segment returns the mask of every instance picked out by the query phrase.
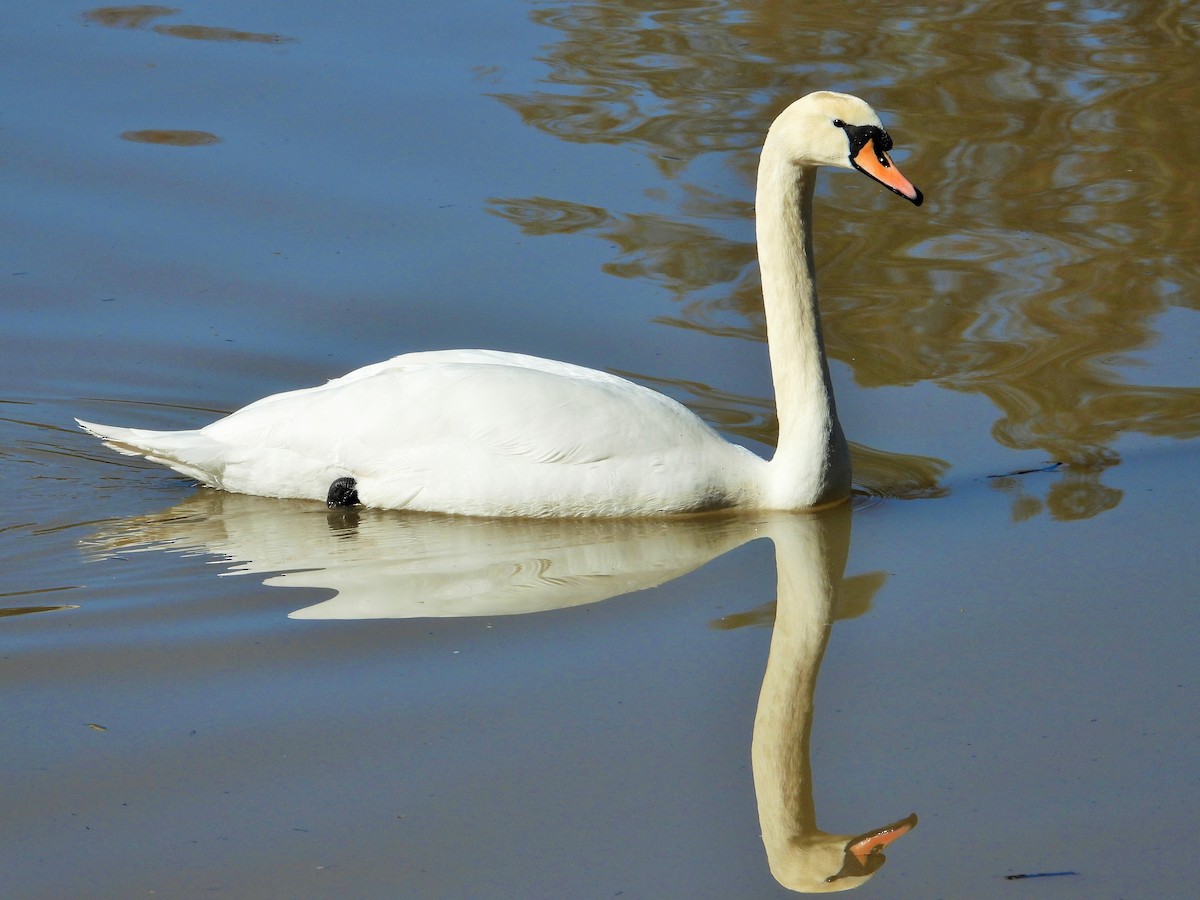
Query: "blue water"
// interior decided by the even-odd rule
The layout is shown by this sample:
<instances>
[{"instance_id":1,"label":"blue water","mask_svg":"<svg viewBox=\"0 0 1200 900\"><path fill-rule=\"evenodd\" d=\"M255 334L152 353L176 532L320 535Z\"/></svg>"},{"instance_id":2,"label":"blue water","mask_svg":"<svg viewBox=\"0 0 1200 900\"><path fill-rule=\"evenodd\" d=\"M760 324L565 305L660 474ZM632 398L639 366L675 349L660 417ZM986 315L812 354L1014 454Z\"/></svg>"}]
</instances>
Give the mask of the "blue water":
<instances>
[{"instance_id":1,"label":"blue water","mask_svg":"<svg viewBox=\"0 0 1200 900\"><path fill-rule=\"evenodd\" d=\"M1199 241L1192 176L1198 28L1189 11L1006 3L962 11L816 3L783 8L707 3L661 10L626 4L231 4L119 13L54 2L9 9L0 33L4 212L0 416L0 751L5 762L0 847L6 897L171 895L449 897L786 897L769 866L750 754L778 584L770 523L679 524L658 532L524 533L372 515L342 521L301 504L219 499L160 469L116 455L74 429L73 416L146 427L191 427L257 398L413 349L483 345L629 372L693 404L734 438L763 452L771 441L770 391L750 243L754 150L774 111L809 88L853 89L877 105L897 140L897 161L930 199L919 211L852 175L823 176L817 202L818 268L840 418L860 450L853 533L811 705L808 787L819 828L850 836L916 812L921 820L858 895L880 897L1189 897L1181 850L1196 810L1195 473L1200 406L1193 363ZM141 130L201 132L215 139L194 147L130 140ZM550 609L513 616L497 584L534 596ZM412 618L436 597L475 615ZM1016 883L1006 874L1076 873Z\"/></svg>"}]
</instances>

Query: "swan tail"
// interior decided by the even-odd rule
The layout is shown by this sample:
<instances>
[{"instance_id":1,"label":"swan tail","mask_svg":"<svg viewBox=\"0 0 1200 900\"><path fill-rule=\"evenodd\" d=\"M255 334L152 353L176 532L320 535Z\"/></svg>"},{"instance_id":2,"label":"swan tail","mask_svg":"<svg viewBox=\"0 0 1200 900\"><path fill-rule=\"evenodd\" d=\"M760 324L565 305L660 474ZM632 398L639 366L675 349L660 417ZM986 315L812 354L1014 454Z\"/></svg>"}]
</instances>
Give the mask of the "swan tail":
<instances>
[{"instance_id":1,"label":"swan tail","mask_svg":"<svg viewBox=\"0 0 1200 900\"><path fill-rule=\"evenodd\" d=\"M171 431L160 431L105 425L85 421L77 418L76 422L85 431L101 440L112 449L125 455L140 456L211 487L222 487L221 471L224 467L220 461L222 445L197 430Z\"/></svg>"}]
</instances>

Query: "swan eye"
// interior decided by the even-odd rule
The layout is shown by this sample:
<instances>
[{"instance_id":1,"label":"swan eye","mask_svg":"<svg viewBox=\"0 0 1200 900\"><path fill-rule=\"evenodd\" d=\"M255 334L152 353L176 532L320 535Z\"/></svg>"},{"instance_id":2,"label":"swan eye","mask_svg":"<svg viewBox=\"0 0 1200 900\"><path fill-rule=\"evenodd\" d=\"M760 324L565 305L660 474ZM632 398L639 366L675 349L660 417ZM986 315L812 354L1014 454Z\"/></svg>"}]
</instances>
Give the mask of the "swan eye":
<instances>
[{"instance_id":1,"label":"swan eye","mask_svg":"<svg viewBox=\"0 0 1200 900\"><path fill-rule=\"evenodd\" d=\"M834 127L841 128L845 128L846 124L845 122L838 118L835 118L832 123Z\"/></svg>"}]
</instances>

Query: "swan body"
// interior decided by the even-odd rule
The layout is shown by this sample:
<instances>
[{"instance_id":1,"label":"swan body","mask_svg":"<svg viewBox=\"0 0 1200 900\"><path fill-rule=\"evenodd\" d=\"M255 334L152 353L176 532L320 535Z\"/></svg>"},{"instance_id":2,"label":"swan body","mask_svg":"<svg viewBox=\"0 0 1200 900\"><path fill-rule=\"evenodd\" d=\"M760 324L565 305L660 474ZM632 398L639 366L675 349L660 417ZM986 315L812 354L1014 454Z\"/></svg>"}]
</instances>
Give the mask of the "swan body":
<instances>
[{"instance_id":1,"label":"swan body","mask_svg":"<svg viewBox=\"0 0 1200 900\"><path fill-rule=\"evenodd\" d=\"M347 488L341 495L368 506L485 516L626 516L671 514L714 509L798 509L842 500L850 492L850 456L837 418L820 329L809 233L816 166L859 169L919 206L922 196L886 156L892 141L867 103L845 94L818 91L795 102L774 121L764 145L757 183L757 232L770 353L780 426L778 450L769 462L727 441L680 403L620 377L570 364L499 351L463 350L410 353L357 370L323 385L266 397L198 430L154 431L78 422L82 427L121 452L143 456L211 487L264 496L335 501L331 484Z\"/></svg>"},{"instance_id":2,"label":"swan body","mask_svg":"<svg viewBox=\"0 0 1200 900\"><path fill-rule=\"evenodd\" d=\"M766 463L748 450L728 443L684 406L650 389L604 372L518 354L481 350L416 352L363 368L321 386L269 396L199 430L163 432L80 424L118 449L130 450L214 488L266 496L326 500L329 486L337 477L353 477L362 502L373 507L498 516L627 516L753 505L746 493L754 468Z\"/></svg>"}]
</instances>

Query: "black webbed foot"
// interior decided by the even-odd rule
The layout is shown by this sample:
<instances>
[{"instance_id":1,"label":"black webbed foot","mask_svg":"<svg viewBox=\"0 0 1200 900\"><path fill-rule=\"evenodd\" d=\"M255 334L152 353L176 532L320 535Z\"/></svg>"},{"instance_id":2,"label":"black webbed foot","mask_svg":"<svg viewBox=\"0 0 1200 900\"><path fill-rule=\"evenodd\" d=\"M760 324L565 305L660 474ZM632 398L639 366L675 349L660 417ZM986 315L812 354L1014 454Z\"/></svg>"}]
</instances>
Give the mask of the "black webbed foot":
<instances>
[{"instance_id":1,"label":"black webbed foot","mask_svg":"<svg viewBox=\"0 0 1200 900\"><path fill-rule=\"evenodd\" d=\"M360 502L357 490L357 484L355 479L351 477L341 477L334 480L329 488L327 496L327 507L332 508L355 506Z\"/></svg>"}]
</instances>

